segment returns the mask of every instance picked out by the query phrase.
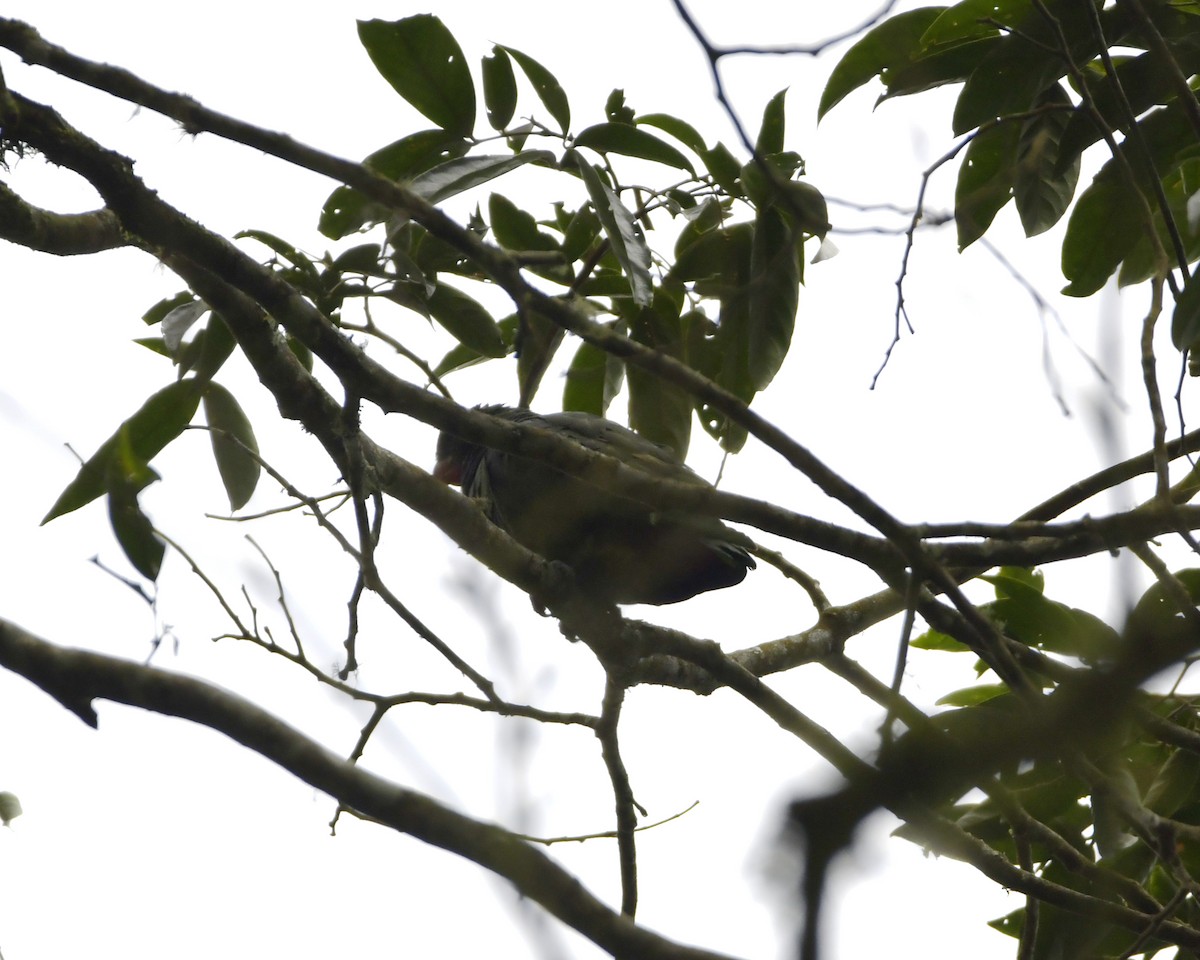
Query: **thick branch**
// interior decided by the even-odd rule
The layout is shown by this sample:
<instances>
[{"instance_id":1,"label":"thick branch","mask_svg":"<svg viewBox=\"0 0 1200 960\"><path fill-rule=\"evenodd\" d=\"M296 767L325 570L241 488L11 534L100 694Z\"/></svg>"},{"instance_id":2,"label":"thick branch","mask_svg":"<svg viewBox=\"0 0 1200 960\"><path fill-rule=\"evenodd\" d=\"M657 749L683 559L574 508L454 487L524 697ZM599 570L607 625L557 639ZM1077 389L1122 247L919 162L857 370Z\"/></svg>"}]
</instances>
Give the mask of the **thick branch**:
<instances>
[{"instance_id":1,"label":"thick branch","mask_svg":"<svg viewBox=\"0 0 1200 960\"><path fill-rule=\"evenodd\" d=\"M604 905L553 860L502 827L466 817L417 792L396 785L351 764L247 700L202 681L96 653L59 648L6 621L0 620L0 664L30 680L92 726L98 725L93 700L103 699L193 721L222 733L368 818L475 862L511 882L519 892L615 956L685 960L720 960L721 955L671 942L644 929Z\"/></svg>"}]
</instances>

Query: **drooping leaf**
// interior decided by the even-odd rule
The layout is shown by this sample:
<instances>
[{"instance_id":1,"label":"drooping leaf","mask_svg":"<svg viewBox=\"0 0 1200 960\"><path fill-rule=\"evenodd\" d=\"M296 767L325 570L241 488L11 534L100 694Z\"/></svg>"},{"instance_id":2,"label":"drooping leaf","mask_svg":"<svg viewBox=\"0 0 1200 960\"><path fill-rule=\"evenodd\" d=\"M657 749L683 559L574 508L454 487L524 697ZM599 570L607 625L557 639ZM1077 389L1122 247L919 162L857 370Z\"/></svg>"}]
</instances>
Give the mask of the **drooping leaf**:
<instances>
[{"instance_id":1,"label":"drooping leaf","mask_svg":"<svg viewBox=\"0 0 1200 960\"><path fill-rule=\"evenodd\" d=\"M651 258L649 249L638 230L633 216L594 166L581 160L579 167L594 208L615 255L626 275L635 303L642 306L650 304L652 296L652 283L649 271Z\"/></svg>"},{"instance_id":2,"label":"drooping leaf","mask_svg":"<svg viewBox=\"0 0 1200 960\"><path fill-rule=\"evenodd\" d=\"M627 371L629 390L629 425L641 435L674 451L681 461L685 458L689 444L692 421L693 401L688 393L652 372L635 365L629 365ZM638 310L630 325L630 336L639 343L679 360L686 361L685 316L680 315L681 301L676 301L661 289L656 291L652 305Z\"/></svg>"},{"instance_id":3,"label":"drooping leaf","mask_svg":"<svg viewBox=\"0 0 1200 960\"><path fill-rule=\"evenodd\" d=\"M955 216L959 251L963 250L982 236L987 231L996 215L1012 198L1012 186L1015 173L1015 156L1020 129L1016 122L999 124L979 132L968 146L959 169L955 201Z\"/></svg>"},{"instance_id":4,"label":"drooping leaf","mask_svg":"<svg viewBox=\"0 0 1200 960\"><path fill-rule=\"evenodd\" d=\"M110 523L116 538L127 558L138 572L152 581L157 578L165 551L164 543L154 534L152 523L138 505L138 495L146 486L160 478L135 451L127 421L113 438L112 455L106 463L105 484L108 494L108 508Z\"/></svg>"},{"instance_id":5,"label":"drooping leaf","mask_svg":"<svg viewBox=\"0 0 1200 960\"><path fill-rule=\"evenodd\" d=\"M699 156L703 156L707 149L703 138L695 128L681 119L664 113L654 113L640 116L636 118L637 124L653 126L664 131L677 139Z\"/></svg>"},{"instance_id":6,"label":"drooping leaf","mask_svg":"<svg viewBox=\"0 0 1200 960\"><path fill-rule=\"evenodd\" d=\"M169 443L181 434L195 414L200 398L196 380L188 379L170 384L153 394L81 467L76 476L65 488L42 521L42 524L78 509L105 493L109 469L118 453L117 444L123 432L132 454L147 463Z\"/></svg>"},{"instance_id":7,"label":"drooping leaf","mask_svg":"<svg viewBox=\"0 0 1200 960\"><path fill-rule=\"evenodd\" d=\"M1016 207L1026 234L1030 237L1040 234L1056 224L1066 211L1074 195L1081 165L1079 157L1064 166L1060 165L1059 148L1061 137L1070 119L1071 99L1059 84L1055 84L1039 97L1034 109L1059 106L1065 109L1039 113L1022 123L1016 150L1014 193Z\"/></svg>"},{"instance_id":8,"label":"drooping leaf","mask_svg":"<svg viewBox=\"0 0 1200 960\"><path fill-rule=\"evenodd\" d=\"M565 376L562 404L564 410L586 412L601 416L606 415L609 404L619 391L625 372L625 364L620 359L585 341L580 344Z\"/></svg>"},{"instance_id":9,"label":"drooping leaf","mask_svg":"<svg viewBox=\"0 0 1200 960\"><path fill-rule=\"evenodd\" d=\"M681 151L644 130L628 124L608 122L593 125L580 132L573 143L577 147L588 147L602 154L613 153L654 161L685 170L694 175L695 171L690 161Z\"/></svg>"},{"instance_id":10,"label":"drooping leaf","mask_svg":"<svg viewBox=\"0 0 1200 960\"><path fill-rule=\"evenodd\" d=\"M445 283L439 283L426 303L429 314L453 336L462 343L481 355L493 358L506 356L507 348L495 321L484 307L465 293Z\"/></svg>"},{"instance_id":11,"label":"drooping leaf","mask_svg":"<svg viewBox=\"0 0 1200 960\"><path fill-rule=\"evenodd\" d=\"M510 58L502 47L493 46L492 54L482 59L482 78L485 106L489 123L496 131L504 131L514 115L518 95L515 77Z\"/></svg>"},{"instance_id":12,"label":"drooping leaf","mask_svg":"<svg viewBox=\"0 0 1200 960\"><path fill-rule=\"evenodd\" d=\"M515 60L531 83L542 104L558 124L562 133L568 133L570 124L570 109L568 99L565 92L553 74L533 58L511 47L501 46L503 50Z\"/></svg>"},{"instance_id":13,"label":"drooping leaf","mask_svg":"<svg viewBox=\"0 0 1200 960\"><path fill-rule=\"evenodd\" d=\"M397 21L372 20L358 22L358 36L379 72L398 93L424 115L447 132L464 137L471 136L476 112L475 89L461 47L439 18L431 14L419 14Z\"/></svg>"},{"instance_id":14,"label":"drooping leaf","mask_svg":"<svg viewBox=\"0 0 1200 960\"><path fill-rule=\"evenodd\" d=\"M1138 202L1124 182L1116 175L1108 176L1102 171L1079 196L1069 218L1062 246L1062 272L1069 282L1062 292L1069 296L1090 296L1102 287L1137 241L1142 227Z\"/></svg>"},{"instance_id":15,"label":"drooping leaf","mask_svg":"<svg viewBox=\"0 0 1200 960\"><path fill-rule=\"evenodd\" d=\"M528 311L518 325L515 338L515 347L518 357L517 369L519 389L519 406L526 407L530 405L543 378L563 340L565 332L563 328L548 318L534 311Z\"/></svg>"},{"instance_id":16,"label":"drooping leaf","mask_svg":"<svg viewBox=\"0 0 1200 960\"><path fill-rule=\"evenodd\" d=\"M761 209L755 220L751 254L747 340L746 349L749 382L755 391L764 390L779 370L791 344L798 304L798 288L801 280L798 236L785 217L775 208Z\"/></svg>"},{"instance_id":17,"label":"drooping leaf","mask_svg":"<svg viewBox=\"0 0 1200 960\"><path fill-rule=\"evenodd\" d=\"M411 188L430 202L436 203L487 182L528 163L553 161L553 155L546 151L531 150L517 155L487 155L469 156L447 161L421 174L412 180Z\"/></svg>"},{"instance_id":18,"label":"drooping leaf","mask_svg":"<svg viewBox=\"0 0 1200 960\"><path fill-rule=\"evenodd\" d=\"M261 465L253 455L259 450L251 423L234 396L220 384L210 382L204 391L203 404L207 424L211 428L210 437L213 453L232 511L240 509L248 502L256 487L261 473Z\"/></svg>"},{"instance_id":19,"label":"drooping leaf","mask_svg":"<svg viewBox=\"0 0 1200 960\"><path fill-rule=\"evenodd\" d=\"M945 7L924 7L890 17L873 28L851 46L832 71L821 96L818 109L818 121L822 118L847 95L877 77L911 63L924 53L922 37L944 11Z\"/></svg>"}]
</instances>

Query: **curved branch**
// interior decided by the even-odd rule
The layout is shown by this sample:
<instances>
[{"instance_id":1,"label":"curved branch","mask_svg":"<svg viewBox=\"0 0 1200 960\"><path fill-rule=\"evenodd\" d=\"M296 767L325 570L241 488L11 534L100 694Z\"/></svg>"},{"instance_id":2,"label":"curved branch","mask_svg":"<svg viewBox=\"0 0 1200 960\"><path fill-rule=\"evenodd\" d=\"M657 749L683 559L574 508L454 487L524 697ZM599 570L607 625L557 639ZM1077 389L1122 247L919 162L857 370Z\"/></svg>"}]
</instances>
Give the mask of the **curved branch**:
<instances>
[{"instance_id":1,"label":"curved branch","mask_svg":"<svg viewBox=\"0 0 1200 960\"><path fill-rule=\"evenodd\" d=\"M0 238L40 252L63 256L91 254L122 247L134 245L133 239L125 234L117 217L111 210L104 208L84 213L62 214L43 209L27 202L5 184L0 183Z\"/></svg>"},{"instance_id":2,"label":"curved branch","mask_svg":"<svg viewBox=\"0 0 1200 960\"><path fill-rule=\"evenodd\" d=\"M92 701L103 699L193 721L228 736L357 812L403 833L471 860L511 882L519 892L615 956L688 960L721 960L723 955L673 942L640 927L601 902L552 859L504 828L467 817L416 791L401 787L353 765L251 702L203 681L97 653L59 648L9 622L0 619L0 665L29 679L92 727L99 723Z\"/></svg>"}]
</instances>

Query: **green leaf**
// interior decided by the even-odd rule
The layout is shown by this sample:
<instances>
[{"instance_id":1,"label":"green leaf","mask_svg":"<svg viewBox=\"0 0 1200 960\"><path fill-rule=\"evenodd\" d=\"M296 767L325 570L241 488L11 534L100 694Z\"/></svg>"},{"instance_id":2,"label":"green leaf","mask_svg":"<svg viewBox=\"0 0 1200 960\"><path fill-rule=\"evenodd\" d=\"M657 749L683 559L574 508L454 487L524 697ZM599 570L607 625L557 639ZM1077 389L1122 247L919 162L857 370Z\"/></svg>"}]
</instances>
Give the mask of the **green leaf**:
<instances>
[{"instance_id":1,"label":"green leaf","mask_svg":"<svg viewBox=\"0 0 1200 960\"><path fill-rule=\"evenodd\" d=\"M994 684L982 684L958 690L945 695L936 701L936 705L945 705L959 707L969 707L978 705L1007 694L1011 692L1007 685L1000 683Z\"/></svg>"},{"instance_id":2,"label":"green leaf","mask_svg":"<svg viewBox=\"0 0 1200 960\"><path fill-rule=\"evenodd\" d=\"M927 650L947 652L971 652L969 647L951 636L932 629L910 640L910 647Z\"/></svg>"},{"instance_id":3,"label":"green leaf","mask_svg":"<svg viewBox=\"0 0 1200 960\"><path fill-rule=\"evenodd\" d=\"M203 404L207 424L211 428L210 439L215 460L230 503L231 511L239 510L249 501L257 485L261 472L261 464L252 454L258 454L257 441L249 420L233 395L220 384L210 382L204 391Z\"/></svg>"},{"instance_id":4,"label":"green leaf","mask_svg":"<svg viewBox=\"0 0 1200 960\"><path fill-rule=\"evenodd\" d=\"M411 188L433 204L487 182L523 165L535 162L552 162L554 158L549 152L531 150L515 156L507 155L492 155L472 156L451 160L421 174L412 181Z\"/></svg>"},{"instance_id":5,"label":"green leaf","mask_svg":"<svg viewBox=\"0 0 1200 960\"><path fill-rule=\"evenodd\" d=\"M500 46L521 68L533 86L536 94L553 119L559 124L560 130L564 134L568 132L570 123L570 108L566 93L552 73L531 57L511 47Z\"/></svg>"},{"instance_id":6,"label":"green leaf","mask_svg":"<svg viewBox=\"0 0 1200 960\"><path fill-rule=\"evenodd\" d=\"M713 148L701 154L706 167L713 179L724 192L731 197L739 197L743 195L738 182L742 166L724 144L718 142Z\"/></svg>"},{"instance_id":7,"label":"green leaf","mask_svg":"<svg viewBox=\"0 0 1200 960\"><path fill-rule=\"evenodd\" d=\"M565 330L547 317L534 311L528 311L517 326L515 347L518 359L517 370L519 389L519 407L529 407L544 375L564 338Z\"/></svg>"},{"instance_id":8,"label":"green leaf","mask_svg":"<svg viewBox=\"0 0 1200 960\"><path fill-rule=\"evenodd\" d=\"M1011 199L1013 178L1015 174L1015 154L1020 131L1017 123L1003 123L979 132L968 146L958 173L955 202L955 216L959 251L964 250L982 236L991 225L996 215Z\"/></svg>"},{"instance_id":9,"label":"green leaf","mask_svg":"<svg viewBox=\"0 0 1200 960\"><path fill-rule=\"evenodd\" d=\"M105 493L110 466L119 455L118 442L127 442L133 455L147 463L169 443L181 434L195 414L200 399L197 381L189 379L170 384L153 394L81 467L76 476L63 491L42 521L44 523L78 509Z\"/></svg>"},{"instance_id":10,"label":"green leaf","mask_svg":"<svg viewBox=\"0 0 1200 960\"><path fill-rule=\"evenodd\" d=\"M1040 234L1056 224L1066 211L1074 195L1081 165L1079 158L1060 169L1059 142L1071 116L1070 110L1064 109L1039 114L1022 123L1016 150L1014 198L1026 235L1030 237ZM1035 108L1057 105L1070 108L1071 102L1065 90L1056 83L1038 99Z\"/></svg>"},{"instance_id":11,"label":"green leaf","mask_svg":"<svg viewBox=\"0 0 1200 960\"><path fill-rule=\"evenodd\" d=\"M625 371L624 362L584 340L578 348L565 376L562 404L564 410L585 412L600 416L605 416L609 405L620 389Z\"/></svg>"},{"instance_id":12,"label":"green leaf","mask_svg":"<svg viewBox=\"0 0 1200 960\"><path fill-rule=\"evenodd\" d=\"M518 96L515 77L510 58L502 47L493 46L492 56L482 58L482 80L485 105L489 124L497 131L504 131L514 114Z\"/></svg>"},{"instance_id":13,"label":"green leaf","mask_svg":"<svg viewBox=\"0 0 1200 960\"><path fill-rule=\"evenodd\" d=\"M1087 297L1101 289L1139 239L1141 228L1141 219L1138 202L1124 182L1116 176L1098 175L1091 185L1081 193L1069 218L1062 246L1062 272L1069 282L1063 292L1066 296Z\"/></svg>"},{"instance_id":14,"label":"green leaf","mask_svg":"<svg viewBox=\"0 0 1200 960\"><path fill-rule=\"evenodd\" d=\"M1004 566L995 574L982 575L980 579L993 585L997 599L1003 599L1007 597L1024 595L1029 589L1039 594L1044 594L1044 574L1036 568Z\"/></svg>"},{"instance_id":15,"label":"green leaf","mask_svg":"<svg viewBox=\"0 0 1200 960\"><path fill-rule=\"evenodd\" d=\"M406 181L435 166L465 154L470 144L463 138L440 129L415 132L365 157L363 163L389 179ZM364 195L349 187L343 186L335 189L325 201L318 225L322 234L332 239L338 239L388 217L389 211L370 200Z\"/></svg>"},{"instance_id":16,"label":"green leaf","mask_svg":"<svg viewBox=\"0 0 1200 960\"><path fill-rule=\"evenodd\" d=\"M475 365L491 358L481 354L462 343L458 343L448 351L433 369L434 375L440 378L452 372ZM499 320L497 325L507 350L511 352L516 334L518 318L515 314Z\"/></svg>"},{"instance_id":17,"label":"green leaf","mask_svg":"<svg viewBox=\"0 0 1200 960\"><path fill-rule=\"evenodd\" d=\"M122 425L113 439L112 456L106 464L105 483L108 493L108 508L110 523L116 538L126 556L137 571L152 581L157 578L165 551L164 543L154 534L151 522L140 508L137 498L142 489L160 478L134 450L128 423Z\"/></svg>"},{"instance_id":18,"label":"green leaf","mask_svg":"<svg viewBox=\"0 0 1200 960\"><path fill-rule=\"evenodd\" d=\"M647 125L656 127L673 136L699 156L703 156L707 149L703 138L697 130L685 121L674 116L662 113L654 113L637 117L636 122L640 125Z\"/></svg>"},{"instance_id":19,"label":"green leaf","mask_svg":"<svg viewBox=\"0 0 1200 960\"><path fill-rule=\"evenodd\" d=\"M608 121L628 125L635 123L636 112L626 103L624 90L619 88L611 91L605 105L605 116Z\"/></svg>"},{"instance_id":20,"label":"green leaf","mask_svg":"<svg viewBox=\"0 0 1200 960\"><path fill-rule=\"evenodd\" d=\"M774 95L765 107L755 145L755 153L759 156L781 153L784 149L785 125L785 104L787 88Z\"/></svg>"},{"instance_id":21,"label":"green leaf","mask_svg":"<svg viewBox=\"0 0 1200 960\"><path fill-rule=\"evenodd\" d=\"M497 358L505 356L507 349L496 323L484 307L465 293L445 283L439 283L426 304L430 315L461 343L483 356Z\"/></svg>"},{"instance_id":22,"label":"green leaf","mask_svg":"<svg viewBox=\"0 0 1200 960\"><path fill-rule=\"evenodd\" d=\"M623 204L595 167L581 159L579 168L593 205L613 252L625 273L635 302L641 306L649 305L652 298L652 283L649 271L651 258L649 249L637 229L633 215Z\"/></svg>"},{"instance_id":23,"label":"green leaf","mask_svg":"<svg viewBox=\"0 0 1200 960\"><path fill-rule=\"evenodd\" d=\"M193 302L197 299L190 290L184 290L170 297L159 301L146 311L142 318L143 322L150 326L161 322L171 311L180 306Z\"/></svg>"},{"instance_id":24,"label":"green leaf","mask_svg":"<svg viewBox=\"0 0 1200 960\"><path fill-rule=\"evenodd\" d=\"M694 175L695 171L690 161L681 151L655 136L637 127L622 123L601 123L586 128L575 138L574 146L591 148L602 154L613 153L654 161L685 170Z\"/></svg>"},{"instance_id":25,"label":"green leaf","mask_svg":"<svg viewBox=\"0 0 1200 960\"><path fill-rule=\"evenodd\" d=\"M926 7L895 15L877 25L851 46L832 71L821 96L818 109L818 121L850 93L889 70L894 70L911 63L924 52L922 41L924 34L942 14L944 7Z\"/></svg>"},{"instance_id":26,"label":"green leaf","mask_svg":"<svg viewBox=\"0 0 1200 960\"><path fill-rule=\"evenodd\" d=\"M951 46L1000 35L1000 31L996 24L1001 23L1011 26L1020 23L1029 13L1032 8L1032 0L964 0L942 12L923 34L921 41L924 48L931 51L941 47Z\"/></svg>"},{"instance_id":27,"label":"green leaf","mask_svg":"<svg viewBox=\"0 0 1200 960\"><path fill-rule=\"evenodd\" d=\"M379 72L398 93L431 121L450 133L465 137L471 136L476 112L476 100L472 79L460 46L441 20L431 14L419 14L397 21L358 21L359 38Z\"/></svg>"},{"instance_id":28,"label":"green leaf","mask_svg":"<svg viewBox=\"0 0 1200 960\"><path fill-rule=\"evenodd\" d=\"M1191 274L1188 278L1180 295L1175 304L1171 328L1172 341L1176 348L1182 351L1192 348L1200 338L1200 270Z\"/></svg>"},{"instance_id":29,"label":"green leaf","mask_svg":"<svg viewBox=\"0 0 1200 960\"><path fill-rule=\"evenodd\" d=\"M798 289L801 277L797 233L774 207L760 211L755 220L752 245L747 340L748 381L756 392L766 388L780 368L791 344L798 304Z\"/></svg>"},{"instance_id":30,"label":"green leaf","mask_svg":"<svg viewBox=\"0 0 1200 960\"><path fill-rule=\"evenodd\" d=\"M693 405L692 397L685 391L648 370L630 365L627 370L629 389L629 423L632 428L646 438L673 450L681 462L685 459L690 440ZM631 324L630 335L636 341L659 352L685 362L686 337L683 324L691 319L690 314L680 317L680 305L661 289L656 291L652 306L640 309Z\"/></svg>"}]
</instances>

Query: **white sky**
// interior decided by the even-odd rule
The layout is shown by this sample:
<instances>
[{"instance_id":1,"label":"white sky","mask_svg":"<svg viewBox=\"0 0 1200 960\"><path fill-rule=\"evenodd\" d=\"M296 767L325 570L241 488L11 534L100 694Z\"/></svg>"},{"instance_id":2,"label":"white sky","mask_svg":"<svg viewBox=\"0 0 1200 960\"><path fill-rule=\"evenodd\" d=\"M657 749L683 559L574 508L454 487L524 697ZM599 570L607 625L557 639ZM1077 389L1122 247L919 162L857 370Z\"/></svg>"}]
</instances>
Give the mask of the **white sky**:
<instances>
[{"instance_id":1,"label":"white sky","mask_svg":"<svg viewBox=\"0 0 1200 960\"><path fill-rule=\"evenodd\" d=\"M507 890L476 867L375 827L343 819L336 840L327 835L333 803L210 731L104 704L97 734L22 680L0 674L0 789L17 792L27 813L0 836L0 949L5 959L285 956L527 954ZM876 391L867 388L891 336L900 239L838 235L841 256L809 269L792 356L758 408L905 520L1008 519L1100 465L1096 411L1116 416L1132 453L1149 443L1138 385L1123 388L1134 412L1121 416L1064 335L1052 327L1048 346L1075 418L1062 417L1041 368L1043 328L1030 299L982 247L956 256L952 228L920 235L905 292L918 335L901 343ZM264 704L334 749L347 753L365 716L259 650L208 641L224 628L212 602L176 556L162 574L158 617L87 561L93 554L124 570L99 504L38 529L37 522L75 470L67 442L85 456L172 373L165 362L128 342L146 333L140 313L182 285L143 255L121 252L63 261L0 244L5 340L0 356L0 440L6 453L0 614L52 640L145 660L156 629L170 623L180 643L155 655L158 666L210 678ZM379 79L357 41L353 19L438 11L475 65L495 41L519 47L556 72L571 98L575 130L598 120L615 85L640 112L669 111L733 146L698 50L664 0L589 8L545 2L414 4L212 3L200 6L10 0L3 13L33 22L48 40L352 159L426 124ZM640 836L641 920L670 937L746 957L778 957L789 947L784 916L764 875L781 801L829 782L809 751L727 692L709 698L645 687L630 693L622 741L635 792L655 821L701 801L685 818ZM554 836L609 829L612 807L597 748L584 732L527 730L462 711L415 706L396 712L368 750L366 765L477 815L516 824L514 808L529 805L528 831ZM211 137L190 138L160 119L3 56L0 61L11 88L54 104L72 124L137 160L137 172L166 199L217 231L264 228L319 254L316 214L333 184ZM428 525L390 506L392 576L415 611L519 700L596 711L601 677L583 647L567 644L516 593L479 569ZM871 110L874 91L856 93L814 130L815 103L833 58L739 58L725 68L733 99L752 129L771 94L789 86L789 146L805 155L812 183L834 198L912 204L919 172L949 146L950 90ZM890 825L880 818L844 869L827 928L830 960L919 948L924 957L1010 957L1016 945L982 923L1020 905L968 870L884 837ZM191 435L156 463L165 478L145 498L157 524L187 546L233 598L247 580L265 618L282 630L267 574L239 527L202 518L226 508L202 435ZM338 659L352 569L294 518L250 529L279 566L310 651L327 664ZM737 648L807 627L808 604L768 569L738 587L648 615ZM734 19L710 0L692 10L719 43L809 42L860 20L875 4L739 2ZM1062 313L1073 338L1093 352L1121 305L1103 297L1080 303L1058 298L1057 234L1024 242L1009 210L998 221L997 242ZM382 692L463 687L396 624L370 611L361 684ZM265 456L315 494L338 480L296 428L278 425L268 396L236 373L221 377L247 398ZM844 523L846 513L754 445L726 467L724 486ZM817 720L863 745L877 716L815 666L770 682ZM17 164L11 182L30 199L64 211L95 207L91 192L31 159ZM1119 599L1111 569L1098 563L1072 573L1048 571L1055 596L1108 615ZM619 898L613 845L603 840L551 851L611 903ZM871 578L847 563L792 549L838 603L875 589ZM943 659L913 655L905 692L926 704L948 689ZM432 431L377 420L370 428L415 462L432 462ZM510 635L499 644L453 584L464 579L493 596ZM853 642L849 652L886 677L895 647L892 625ZM471 376L449 382L461 402L512 397L511 382ZM934 180L931 205L945 207L954 185L950 169ZM1132 359L1137 325L1125 320L1116 353ZM693 462L711 477L717 452L698 441ZM564 933L571 957L596 957L597 950ZM252 507L280 503L265 483ZM538 397L542 409L557 402L552 383Z\"/></svg>"}]
</instances>

